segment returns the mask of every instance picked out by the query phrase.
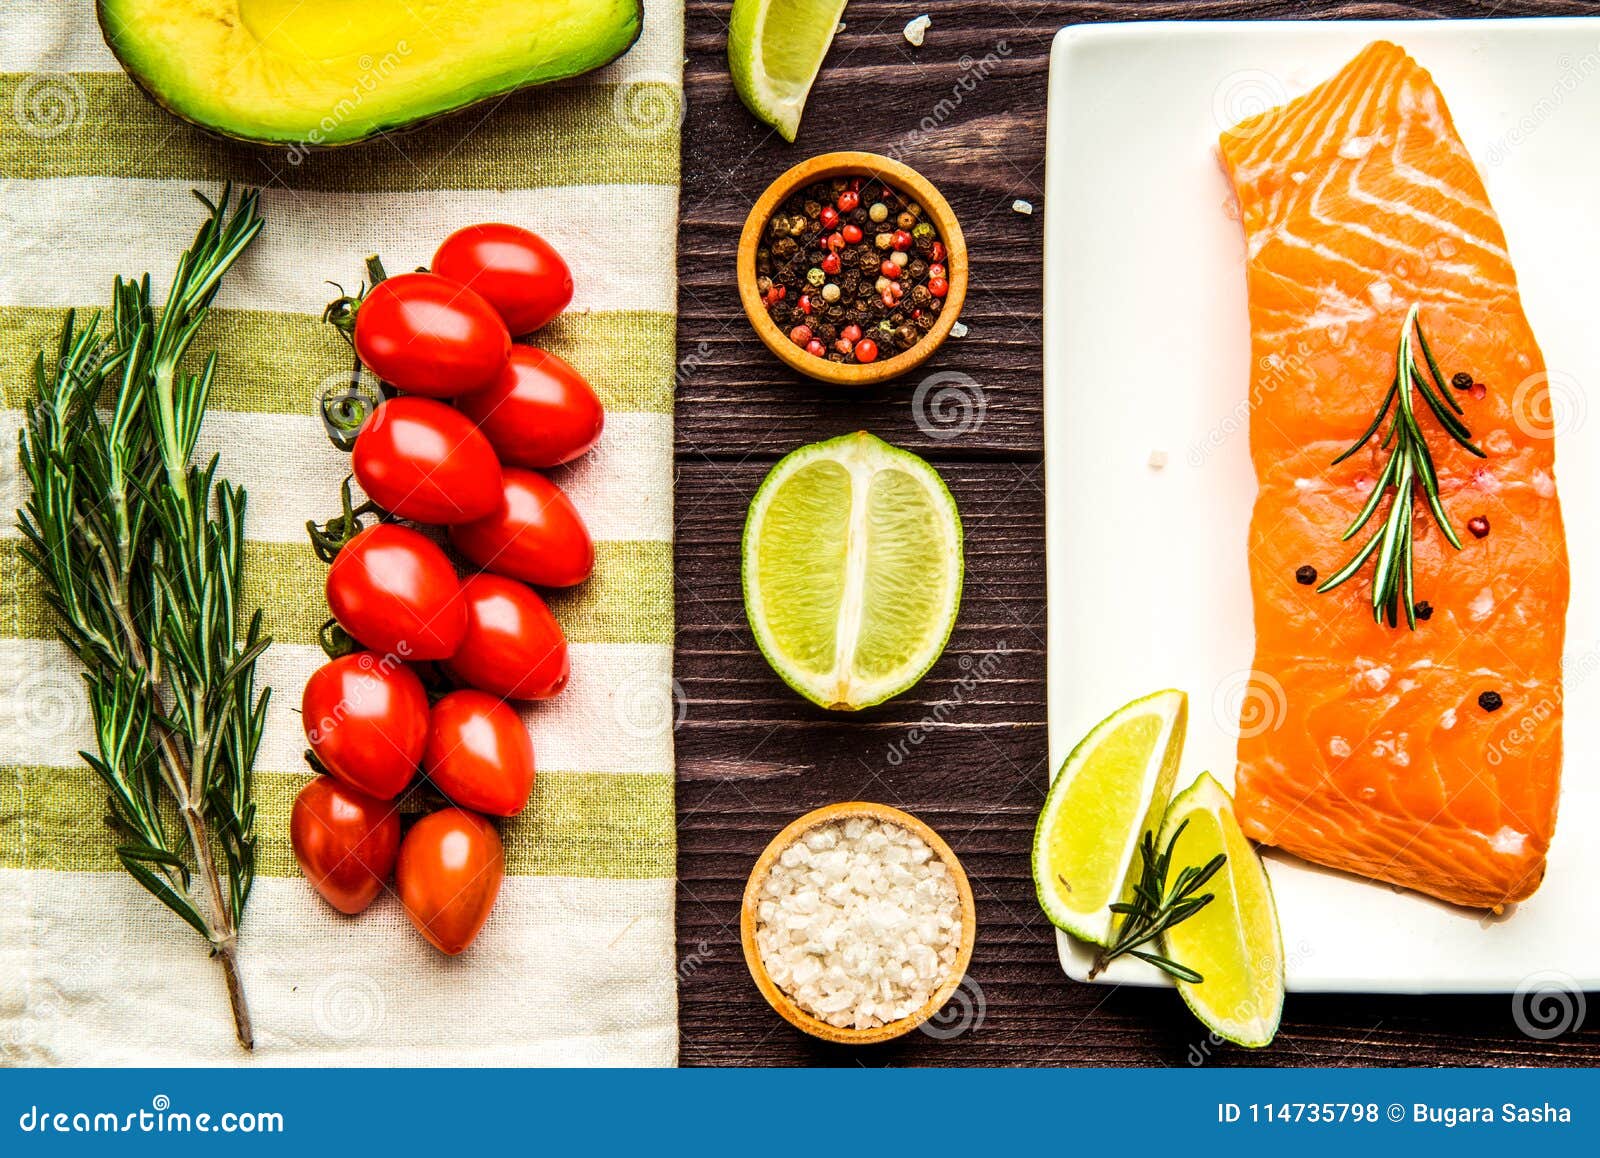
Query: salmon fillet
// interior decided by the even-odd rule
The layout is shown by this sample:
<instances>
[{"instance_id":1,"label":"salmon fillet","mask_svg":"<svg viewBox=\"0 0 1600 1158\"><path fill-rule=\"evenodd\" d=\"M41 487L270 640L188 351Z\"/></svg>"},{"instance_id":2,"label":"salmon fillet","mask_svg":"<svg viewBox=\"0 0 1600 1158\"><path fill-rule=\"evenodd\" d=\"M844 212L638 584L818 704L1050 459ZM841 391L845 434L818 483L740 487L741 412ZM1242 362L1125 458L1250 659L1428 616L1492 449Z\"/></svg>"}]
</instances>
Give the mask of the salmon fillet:
<instances>
[{"instance_id":1,"label":"salmon fillet","mask_svg":"<svg viewBox=\"0 0 1600 1158\"><path fill-rule=\"evenodd\" d=\"M1430 75L1393 43L1376 42L1314 91L1225 132L1220 145L1245 232L1252 343L1250 447L1259 487L1248 537L1257 649L1238 747L1237 807L1246 834L1310 861L1402 886L1462 905L1494 909L1530 896L1542 878L1556 818L1561 762L1562 656L1569 573L1555 473L1551 401L1541 353L1522 308L1504 236L1472 160ZM1368 429L1396 373L1398 339L1413 303L1446 381L1463 372L1484 388L1452 389L1481 460L1453 441L1418 396L1416 412L1438 472L1440 498L1464 548L1451 547L1416 490L1415 599L1424 614L1413 630L1374 621L1372 561L1346 583L1320 595L1305 566L1327 580L1381 524L1396 499L1387 497L1364 532L1340 542L1389 460L1379 436L1338 466L1332 463Z\"/></svg>"}]
</instances>

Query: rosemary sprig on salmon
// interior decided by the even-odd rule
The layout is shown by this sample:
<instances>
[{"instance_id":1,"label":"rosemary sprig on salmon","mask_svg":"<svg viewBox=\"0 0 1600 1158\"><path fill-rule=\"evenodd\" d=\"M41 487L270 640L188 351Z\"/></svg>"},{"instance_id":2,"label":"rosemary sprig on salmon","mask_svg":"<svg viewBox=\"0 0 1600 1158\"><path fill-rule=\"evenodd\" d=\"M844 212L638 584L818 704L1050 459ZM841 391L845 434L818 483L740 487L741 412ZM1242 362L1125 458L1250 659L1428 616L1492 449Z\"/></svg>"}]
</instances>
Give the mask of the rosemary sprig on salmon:
<instances>
[{"instance_id":1,"label":"rosemary sprig on salmon","mask_svg":"<svg viewBox=\"0 0 1600 1158\"><path fill-rule=\"evenodd\" d=\"M1487 457L1471 440L1471 434L1460 418L1464 411L1450 393L1421 325L1418 305L1411 305L1399 336L1395 376L1375 418L1358 440L1333 461L1336 466L1367 445L1394 412L1380 446L1391 452L1369 498L1340 539L1348 542L1372 520L1387 493L1394 496L1385 520L1348 562L1317 588L1319 593L1330 591L1358 574L1368 559L1376 555L1372 595L1374 621L1396 627L1402 609L1410 630L1416 628L1417 612L1414 596L1414 495L1418 487L1447 541L1458 551L1463 547L1444 509L1432 456L1417 418L1413 397L1419 393L1436 419L1456 443L1478 458ZM1419 348L1428 371L1426 375L1418 368L1415 353Z\"/></svg>"}]
</instances>

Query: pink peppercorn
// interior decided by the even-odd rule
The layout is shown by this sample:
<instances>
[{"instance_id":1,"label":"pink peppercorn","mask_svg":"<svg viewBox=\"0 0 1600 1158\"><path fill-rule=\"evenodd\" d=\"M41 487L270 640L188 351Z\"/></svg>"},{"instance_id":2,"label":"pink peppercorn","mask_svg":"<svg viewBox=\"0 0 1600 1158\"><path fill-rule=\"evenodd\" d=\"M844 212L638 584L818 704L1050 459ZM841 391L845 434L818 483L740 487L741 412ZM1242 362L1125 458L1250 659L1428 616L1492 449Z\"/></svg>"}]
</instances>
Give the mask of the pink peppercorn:
<instances>
[{"instance_id":1,"label":"pink peppercorn","mask_svg":"<svg viewBox=\"0 0 1600 1158\"><path fill-rule=\"evenodd\" d=\"M797 346L805 346L812 337L812 332L808 325L802 324L795 326L789 333L790 340Z\"/></svg>"}]
</instances>

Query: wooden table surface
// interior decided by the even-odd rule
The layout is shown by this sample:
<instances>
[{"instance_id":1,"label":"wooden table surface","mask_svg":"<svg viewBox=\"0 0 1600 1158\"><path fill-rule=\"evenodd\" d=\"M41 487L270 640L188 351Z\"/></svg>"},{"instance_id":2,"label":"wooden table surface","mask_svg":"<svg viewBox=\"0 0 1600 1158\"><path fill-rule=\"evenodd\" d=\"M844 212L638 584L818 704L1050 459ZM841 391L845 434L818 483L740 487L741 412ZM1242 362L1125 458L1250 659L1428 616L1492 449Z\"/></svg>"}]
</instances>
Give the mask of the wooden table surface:
<instances>
[{"instance_id":1,"label":"wooden table surface","mask_svg":"<svg viewBox=\"0 0 1600 1158\"><path fill-rule=\"evenodd\" d=\"M1048 52L1054 32L1070 22L1150 18L1490 16L1595 11L1591 3L1193 3L851 0L793 147L751 119L734 95L724 59L729 3L689 0L680 259L679 383L677 413L677 672L686 704L677 734L679 834L678 937L683 1065L1295 1065L1594 1064L1600 1060L1600 1009L1579 1029L1545 1041L1518 1032L1511 997L1290 997L1276 1045L1262 1053L1213 1044L1172 992L1076 985L1059 970L1054 938L1035 901L1026 852L1047 779L1041 362L1042 212L1021 216L1010 208L1019 197L1042 209ZM944 656L915 690L883 707L850 716L813 709L778 680L756 650L741 605L738 544L748 501L775 460L801 444L863 428L931 459L952 489L966 525L966 588L959 621ZM950 1031L857 1051L822 1045L788 1027L765 1005L743 965L738 932L739 901L748 872L767 840L804 810L855 797L879 800L913 811L949 840L971 874L980 920L965 1009L949 1007ZM748 208L769 181L798 159L842 147L890 152L917 132L910 160L952 201L972 248L972 288L962 318L972 330L902 384L850 395L801 379L764 350L743 318L731 276L736 242ZM912 411L915 382L938 369L964 372L978 384L982 420L958 438ZM900 34L907 19L926 9L935 19L924 47L913 51Z\"/></svg>"}]
</instances>

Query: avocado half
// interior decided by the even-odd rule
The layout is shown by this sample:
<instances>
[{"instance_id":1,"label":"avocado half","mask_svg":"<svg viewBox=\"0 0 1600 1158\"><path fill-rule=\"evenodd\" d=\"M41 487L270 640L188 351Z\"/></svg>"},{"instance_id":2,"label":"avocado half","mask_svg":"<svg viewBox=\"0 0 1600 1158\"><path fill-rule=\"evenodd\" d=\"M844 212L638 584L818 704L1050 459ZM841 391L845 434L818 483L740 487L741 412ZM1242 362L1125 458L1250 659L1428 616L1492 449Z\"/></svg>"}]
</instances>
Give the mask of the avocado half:
<instances>
[{"instance_id":1,"label":"avocado half","mask_svg":"<svg viewBox=\"0 0 1600 1158\"><path fill-rule=\"evenodd\" d=\"M157 102L187 121L238 140L304 148L349 144L528 87L582 74L616 59L639 38L643 22L642 0L334 0L97 0L98 16L106 41L131 78Z\"/></svg>"}]
</instances>

